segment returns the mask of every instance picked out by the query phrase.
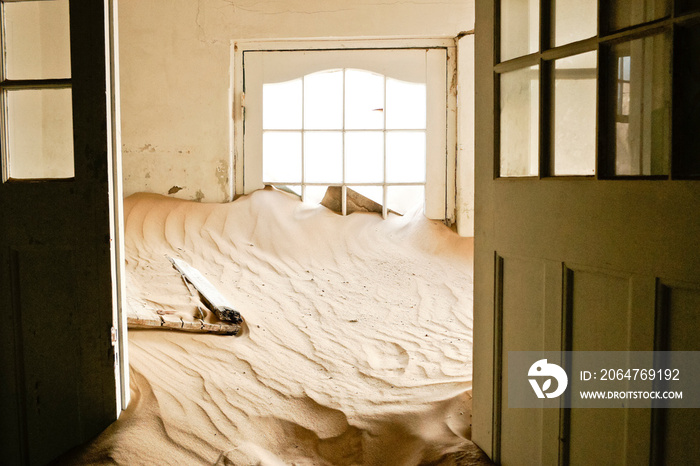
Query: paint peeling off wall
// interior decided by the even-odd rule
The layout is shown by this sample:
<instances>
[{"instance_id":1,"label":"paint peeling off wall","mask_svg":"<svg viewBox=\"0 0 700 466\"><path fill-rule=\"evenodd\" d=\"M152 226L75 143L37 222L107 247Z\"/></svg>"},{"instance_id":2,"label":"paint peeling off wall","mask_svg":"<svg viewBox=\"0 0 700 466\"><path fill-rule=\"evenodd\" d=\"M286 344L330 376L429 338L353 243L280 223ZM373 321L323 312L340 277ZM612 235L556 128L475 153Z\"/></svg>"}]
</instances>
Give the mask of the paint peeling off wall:
<instances>
[{"instance_id":1,"label":"paint peeling off wall","mask_svg":"<svg viewBox=\"0 0 700 466\"><path fill-rule=\"evenodd\" d=\"M223 202L233 199L233 142L230 137L230 42L235 39L440 37L455 37L460 31L473 29L474 0L421 1L379 0L303 0L274 1L244 0L135 0L120 2L121 103L124 183L125 195L145 191L205 202ZM174 186L182 189L169 193Z\"/></svg>"}]
</instances>

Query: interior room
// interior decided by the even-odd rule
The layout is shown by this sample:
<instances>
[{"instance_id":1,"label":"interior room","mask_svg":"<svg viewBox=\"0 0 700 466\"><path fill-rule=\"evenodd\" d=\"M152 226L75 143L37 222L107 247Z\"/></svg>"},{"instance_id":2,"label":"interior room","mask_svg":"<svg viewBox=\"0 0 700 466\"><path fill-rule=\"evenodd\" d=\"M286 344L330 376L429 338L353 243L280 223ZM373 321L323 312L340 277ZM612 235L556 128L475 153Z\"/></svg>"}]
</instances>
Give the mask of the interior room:
<instances>
[{"instance_id":1,"label":"interior room","mask_svg":"<svg viewBox=\"0 0 700 466\"><path fill-rule=\"evenodd\" d=\"M1 14L0 146L2 169L0 188L0 314L8 325L0 326L0 456L2 464L433 465L506 464L694 464L700 455L697 409L627 409L512 408L509 364L518 352L697 352L700 302L700 165L697 158L700 9L688 0L601 1L557 0L443 1L253 0L3 0Z\"/></svg>"},{"instance_id":2,"label":"interior room","mask_svg":"<svg viewBox=\"0 0 700 466\"><path fill-rule=\"evenodd\" d=\"M457 115L458 88L461 83L471 95L473 48L473 4L461 1L444 4L321 2L280 3L162 2L121 2L118 16L125 259L125 305L127 312L131 400L122 417L74 460L80 462L112 458L120 463L172 461L177 463L266 464L372 464L444 462L481 455L470 438L472 214L466 205L460 218L455 215L458 115L471 128L470 97ZM244 318L236 336L173 334L192 324L228 327L199 304L168 259L172 255L199 270ZM465 61L467 74L459 78L459 59ZM326 207L336 187L336 209ZM371 200L375 212L362 212Z\"/></svg>"}]
</instances>

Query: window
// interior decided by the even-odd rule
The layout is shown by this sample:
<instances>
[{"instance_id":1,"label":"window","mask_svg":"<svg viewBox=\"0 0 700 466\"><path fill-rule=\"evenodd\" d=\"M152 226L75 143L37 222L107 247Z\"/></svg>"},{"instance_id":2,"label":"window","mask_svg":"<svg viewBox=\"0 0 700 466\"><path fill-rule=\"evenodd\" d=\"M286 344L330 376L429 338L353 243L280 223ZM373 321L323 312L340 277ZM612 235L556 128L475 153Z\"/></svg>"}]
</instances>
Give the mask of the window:
<instances>
[{"instance_id":1,"label":"window","mask_svg":"<svg viewBox=\"0 0 700 466\"><path fill-rule=\"evenodd\" d=\"M336 69L320 71L288 82L263 84L263 183L288 186L311 203L320 203L329 186L341 186L342 212L347 212L347 187L390 209L403 213L423 201L426 175L426 92L425 83L413 83L394 79L369 71L353 69Z\"/></svg>"},{"instance_id":2,"label":"window","mask_svg":"<svg viewBox=\"0 0 700 466\"><path fill-rule=\"evenodd\" d=\"M62 179L74 177L69 23L68 0L42 0L2 2L2 75L0 83L0 98L2 110L2 153L3 181L11 180Z\"/></svg>"},{"instance_id":3,"label":"window","mask_svg":"<svg viewBox=\"0 0 700 466\"><path fill-rule=\"evenodd\" d=\"M644 177L658 179L694 177L700 175L697 148L698 72L696 52L700 33L700 13L686 1L659 0L598 2L594 0L501 0L496 20L500 27L496 43L500 45L500 58L494 68L497 78L499 99L497 176L501 178L571 176L598 178Z\"/></svg>"},{"instance_id":4,"label":"window","mask_svg":"<svg viewBox=\"0 0 700 466\"><path fill-rule=\"evenodd\" d=\"M376 202L385 216L391 211L402 214L423 205L427 216L440 219L449 218L447 169L448 159L455 156L447 147L448 122L447 53L445 48L413 49L249 51L242 54L245 92L244 193L267 185L273 185L297 193L304 201L318 203L328 194L340 201L338 210L344 214L351 211L347 204L359 195Z\"/></svg>"}]
</instances>

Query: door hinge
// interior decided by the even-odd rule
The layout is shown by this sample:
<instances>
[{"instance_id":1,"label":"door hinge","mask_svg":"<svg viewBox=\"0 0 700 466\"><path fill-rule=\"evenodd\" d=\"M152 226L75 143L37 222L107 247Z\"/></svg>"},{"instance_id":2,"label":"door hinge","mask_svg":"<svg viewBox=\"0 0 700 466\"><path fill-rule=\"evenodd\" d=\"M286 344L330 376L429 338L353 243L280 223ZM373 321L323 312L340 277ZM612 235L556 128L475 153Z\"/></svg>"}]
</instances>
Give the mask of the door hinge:
<instances>
[{"instance_id":1,"label":"door hinge","mask_svg":"<svg viewBox=\"0 0 700 466\"><path fill-rule=\"evenodd\" d=\"M117 330L115 327L111 327L111 344L112 346L116 346L117 342Z\"/></svg>"}]
</instances>

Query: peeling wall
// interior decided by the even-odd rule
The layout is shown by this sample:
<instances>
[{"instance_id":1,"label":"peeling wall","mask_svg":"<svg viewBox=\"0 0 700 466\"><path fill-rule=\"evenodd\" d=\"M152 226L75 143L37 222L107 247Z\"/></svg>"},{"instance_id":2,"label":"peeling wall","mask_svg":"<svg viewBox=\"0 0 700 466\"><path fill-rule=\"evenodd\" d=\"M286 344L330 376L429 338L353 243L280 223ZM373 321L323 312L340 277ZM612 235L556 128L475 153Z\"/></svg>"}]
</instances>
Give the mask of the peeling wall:
<instances>
[{"instance_id":1,"label":"peeling wall","mask_svg":"<svg viewBox=\"0 0 700 466\"><path fill-rule=\"evenodd\" d=\"M230 112L230 42L235 39L443 37L455 37L462 31L474 29L474 0L418 1L382 0L294 0L281 1L238 0L122 0L119 5L122 126L124 189L126 195L142 191L159 193L204 202L229 201L233 190L232 143L229 136Z\"/></svg>"}]
</instances>

